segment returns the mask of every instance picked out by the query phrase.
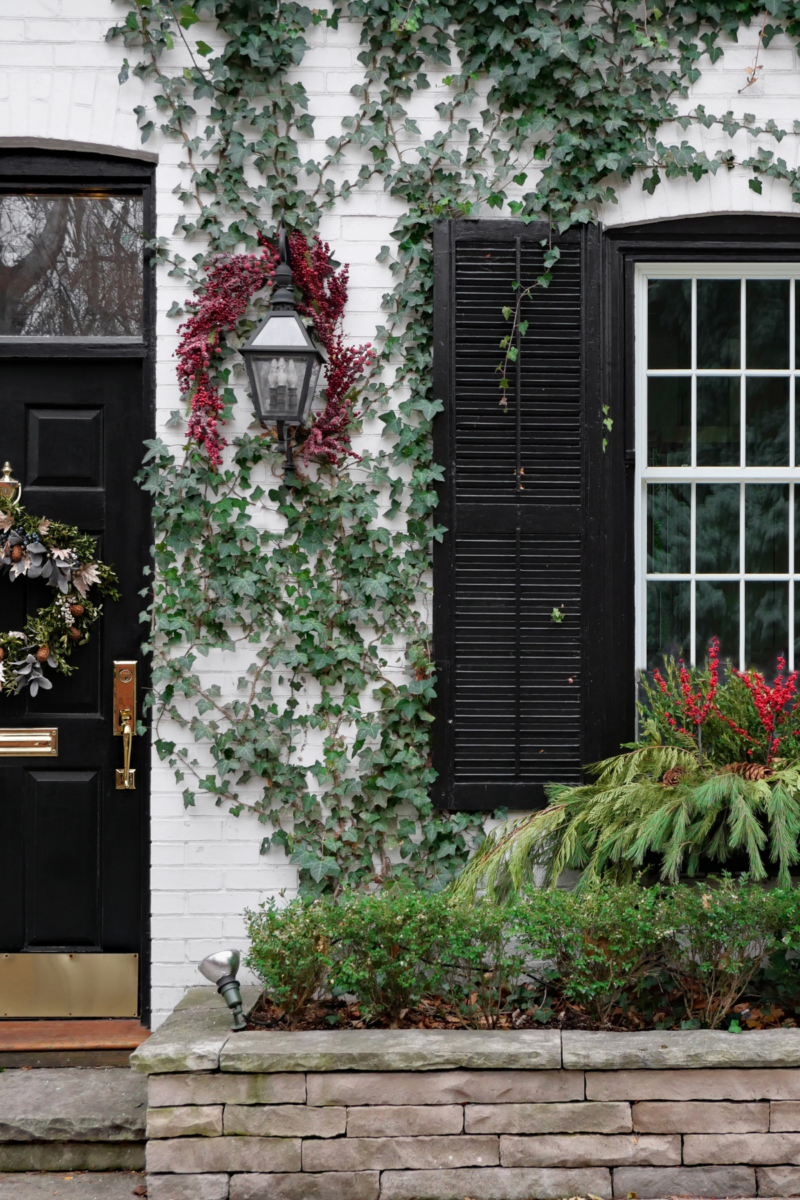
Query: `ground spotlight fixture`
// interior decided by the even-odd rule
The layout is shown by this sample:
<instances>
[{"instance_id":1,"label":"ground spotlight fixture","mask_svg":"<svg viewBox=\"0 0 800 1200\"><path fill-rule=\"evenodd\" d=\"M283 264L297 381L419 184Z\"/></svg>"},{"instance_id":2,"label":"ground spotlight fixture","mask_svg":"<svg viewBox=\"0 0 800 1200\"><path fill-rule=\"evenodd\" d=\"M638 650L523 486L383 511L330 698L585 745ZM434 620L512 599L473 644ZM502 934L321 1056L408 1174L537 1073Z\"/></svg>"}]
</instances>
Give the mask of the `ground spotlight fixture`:
<instances>
[{"instance_id":1,"label":"ground spotlight fixture","mask_svg":"<svg viewBox=\"0 0 800 1200\"><path fill-rule=\"evenodd\" d=\"M206 957L199 965L198 969L203 976L215 985L232 1012L234 1020L231 1029L237 1033L246 1030L246 1020L243 1015L241 994L239 984L236 978L240 963L240 955L238 950L224 950Z\"/></svg>"}]
</instances>

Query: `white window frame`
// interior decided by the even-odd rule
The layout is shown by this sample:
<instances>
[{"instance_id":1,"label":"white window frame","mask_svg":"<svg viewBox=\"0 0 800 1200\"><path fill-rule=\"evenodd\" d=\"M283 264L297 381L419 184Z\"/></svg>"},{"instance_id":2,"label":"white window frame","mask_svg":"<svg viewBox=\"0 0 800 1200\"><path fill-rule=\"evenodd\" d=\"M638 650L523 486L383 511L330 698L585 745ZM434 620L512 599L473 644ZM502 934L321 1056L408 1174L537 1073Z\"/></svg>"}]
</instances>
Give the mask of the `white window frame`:
<instances>
[{"instance_id":1,"label":"white window frame","mask_svg":"<svg viewBox=\"0 0 800 1200\"><path fill-rule=\"evenodd\" d=\"M795 305L800 302L800 264L794 263L637 263L635 273L635 341L636 453L634 521L635 553L635 628L637 668L644 669L647 663L646 591L648 579L665 581L716 580L719 575L698 575L695 570L695 521L691 523L690 574L647 575L647 485L657 483L691 483L693 507L695 483L770 483L789 484L789 574L748 574L748 578L766 581L789 581L788 670L795 669L793 616L796 592L800 604L800 572L794 572L795 483L800 483L800 445L795 448L795 405L797 365L788 369L696 369L696 329L697 279L790 279L790 364L795 364ZM742 390L740 403L741 447L745 454L745 378L762 376L789 377L789 467L712 467L696 465L697 399L697 377L740 377ZM691 377L692 466L648 467L647 462L647 380L651 377ZM648 369L648 328L647 313L648 281L667 278L691 279L692 330L691 367L686 369ZM744 660L745 625L744 588L744 505L740 500L740 539L739 572L726 577L731 582L738 580L740 592L739 655L741 664ZM690 589L690 652L694 666L696 620L694 587ZM740 345L745 346L746 328L745 288L742 288Z\"/></svg>"}]
</instances>

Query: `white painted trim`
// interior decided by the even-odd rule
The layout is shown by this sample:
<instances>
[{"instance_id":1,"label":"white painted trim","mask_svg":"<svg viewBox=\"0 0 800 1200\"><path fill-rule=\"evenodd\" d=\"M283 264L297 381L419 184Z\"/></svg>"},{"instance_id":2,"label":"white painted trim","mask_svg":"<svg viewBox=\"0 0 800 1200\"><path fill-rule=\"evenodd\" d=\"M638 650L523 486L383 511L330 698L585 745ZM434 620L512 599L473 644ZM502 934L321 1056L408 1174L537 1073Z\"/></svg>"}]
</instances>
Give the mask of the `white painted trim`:
<instances>
[{"instance_id":1,"label":"white painted trim","mask_svg":"<svg viewBox=\"0 0 800 1200\"><path fill-rule=\"evenodd\" d=\"M794 639L793 620L795 583L800 577L794 557L794 505L795 483L800 481L800 466L790 465L797 461L795 439L796 379L800 365L795 363L795 317L800 264L768 263L640 263L636 265L634 284L635 389L636 401L636 463L634 499L635 582L634 586L636 663L641 670L647 663L647 582L654 579L666 582L701 581L740 582L739 665L744 666L745 640L745 580L788 582L790 625L788 632L789 671L794 669ZM743 357L746 351L746 279L786 279L790 281L790 365L788 369L763 370L742 368L713 370L697 368L696 322L697 308L697 279L742 278L740 342ZM696 460L697 404L697 379L705 377L739 378L741 383L740 404L740 445L744 456L746 426L745 379L765 376L789 379L789 466L730 467L698 466ZM745 573L745 504L744 487L746 483L788 484L789 493L789 572L763 575ZM684 369L648 369L647 295L649 279L691 278L692 339L691 344L691 367ZM691 379L692 466L647 467L647 382L649 378L678 377ZM691 488L690 574L653 574L646 571L647 541L647 484L687 483ZM739 570L726 575L696 573L696 483L736 483L740 484L739 531ZM695 587L690 588L690 660L694 663L696 620Z\"/></svg>"}]
</instances>

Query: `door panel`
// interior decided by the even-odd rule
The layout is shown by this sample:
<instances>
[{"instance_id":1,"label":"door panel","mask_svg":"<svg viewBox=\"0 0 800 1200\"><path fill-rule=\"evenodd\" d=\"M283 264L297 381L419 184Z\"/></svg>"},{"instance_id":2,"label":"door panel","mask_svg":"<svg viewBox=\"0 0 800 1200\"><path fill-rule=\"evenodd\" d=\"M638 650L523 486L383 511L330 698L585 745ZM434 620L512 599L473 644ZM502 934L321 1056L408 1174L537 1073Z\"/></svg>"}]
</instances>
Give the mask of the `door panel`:
<instances>
[{"instance_id":1,"label":"door panel","mask_svg":"<svg viewBox=\"0 0 800 1200\"><path fill-rule=\"evenodd\" d=\"M104 601L104 611L88 642L70 657L77 670L68 678L49 671L53 690L0 699L0 727L56 726L59 733L57 760L0 759L0 843L3 865L3 901L0 905L0 952L142 953L143 843L147 776L146 739L134 737L132 763L137 773L137 791L116 791L115 769L122 765L122 739L112 734L112 688L114 659L138 660L142 637L140 592L149 544L147 498L134 481L149 430L144 357L10 358L0 345L0 402L3 412L0 453L24 484L22 503L29 512L77 526L97 537L99 556L118 571L122 601ZM43 581L0 577L0 618L6 628L21 628L25 615L53 597ZM60 1011L72 1010L64 999Z\"/></svg>"},{"instance_id":2,"label":"door panel","mask_svg":"<svg viewBox=\"0 0 800 1200\"><path fill-rule=\"evenodd\" d=\"M101 774L98 770L78 771L39 770L27 772L25 851L27 948L61 946L100 947L101 935L99 916L100 843L99 839Z\"/></svg>"}]
</instances>

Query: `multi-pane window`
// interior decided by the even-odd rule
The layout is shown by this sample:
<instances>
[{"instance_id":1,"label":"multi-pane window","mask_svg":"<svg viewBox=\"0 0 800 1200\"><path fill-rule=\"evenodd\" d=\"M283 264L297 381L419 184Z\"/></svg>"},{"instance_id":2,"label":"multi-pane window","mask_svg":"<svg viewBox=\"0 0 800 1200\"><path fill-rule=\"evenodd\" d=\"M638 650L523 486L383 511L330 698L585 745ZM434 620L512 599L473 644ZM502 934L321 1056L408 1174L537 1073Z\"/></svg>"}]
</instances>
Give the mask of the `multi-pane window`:
<instances>
[{"instance_id":1,"label":"multi-pane window","mask_svg":"<svg viewBox=\"0 0 800 1200\"><path fill-rule=\"evenodd\" d=\"M800 512L800 441L796 428L796 374L800 368L798 267L772 264L642 265L637 269L637 479L636 512L637 578L637 665L651 669L670 653L689 662L702 662L711 636L719 636L722 656L740 668L774 673L776 655L785 654L792 670L800 627L794 612L800 599Z\"/></svg>"}]
</instances>

